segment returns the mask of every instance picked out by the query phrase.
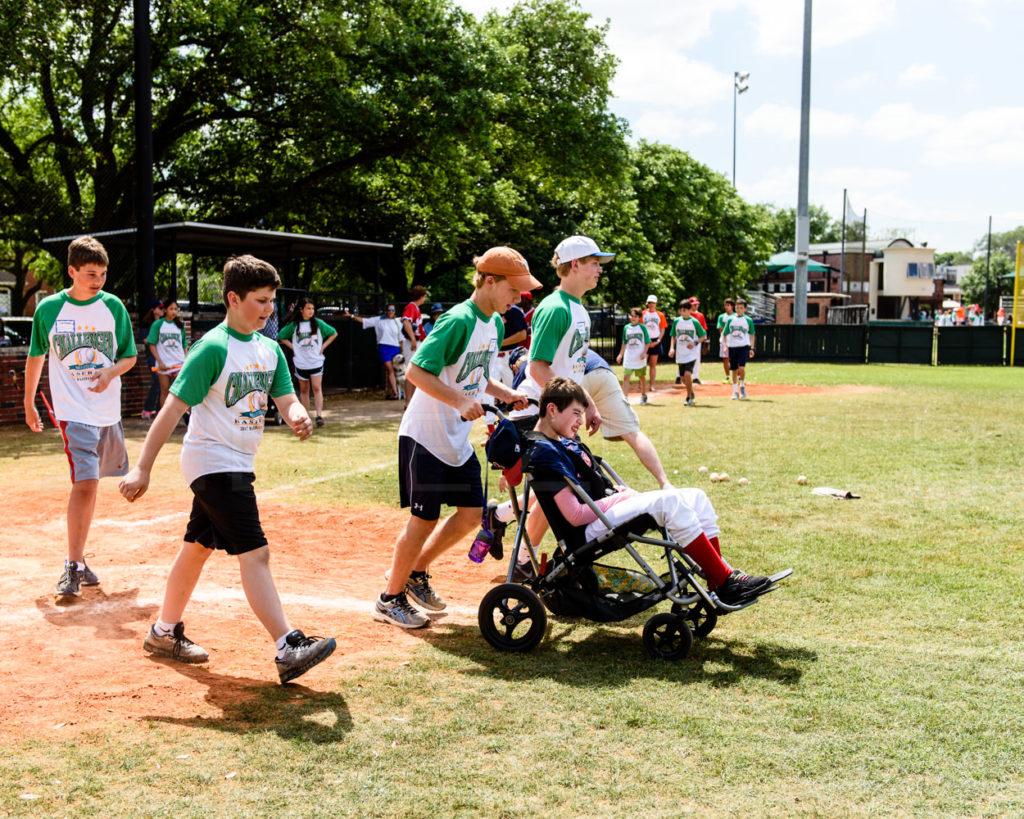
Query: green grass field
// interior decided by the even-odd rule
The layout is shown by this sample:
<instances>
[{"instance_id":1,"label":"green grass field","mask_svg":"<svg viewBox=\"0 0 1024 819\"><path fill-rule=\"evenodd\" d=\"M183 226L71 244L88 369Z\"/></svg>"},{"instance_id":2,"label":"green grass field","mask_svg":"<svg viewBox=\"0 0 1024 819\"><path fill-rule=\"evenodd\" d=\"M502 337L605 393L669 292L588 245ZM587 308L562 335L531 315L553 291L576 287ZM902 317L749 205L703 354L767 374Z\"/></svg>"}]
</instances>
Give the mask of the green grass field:
<instances>
[{"instance_id":1,"label":"green grass field","mask_svg":"<svg viewBox=\"0 0 1024 819\"><path fill-rule=\"evenodd\" d=\"M705 487L718 510L726 558L755 574L793 566L796 575L756 606L728 617L680 663L655 662L644 655L639 630L649 614L622 624L602 625L552 620L542 645L523 657L490 649L470 622L436 628L406 656L356 664L341 656L318 675L316 698L268 684L243 704L224 703L223 718L115 724L72 741L30 735L7 745L0 760L0 815L544 817L613 816L1024 816L1024 649L1021 441L1024 424L1024 372L1004 369L804 365L754 362L749 401L708 400L691 409L662 396L638 411L674 482ZM257 469L262 487L295 486L275 501L394 505L394 422L329 427L307 444L267 434ZM35 475L61 466L24 431L0 431L0 463L5 474ZM594 444L637 489L653 488L651 479L623 444ZM809 394L758 396L759 382L838 388ZM851 489L862 499L836 502L807 491L821 485ZM730 473L731 483L710 485L696 473L699 465ZM176 474L176 456L165 451L157 479ZM337 475L322 481L324 464L335 464Z\"/></svg>"}]
</instances>

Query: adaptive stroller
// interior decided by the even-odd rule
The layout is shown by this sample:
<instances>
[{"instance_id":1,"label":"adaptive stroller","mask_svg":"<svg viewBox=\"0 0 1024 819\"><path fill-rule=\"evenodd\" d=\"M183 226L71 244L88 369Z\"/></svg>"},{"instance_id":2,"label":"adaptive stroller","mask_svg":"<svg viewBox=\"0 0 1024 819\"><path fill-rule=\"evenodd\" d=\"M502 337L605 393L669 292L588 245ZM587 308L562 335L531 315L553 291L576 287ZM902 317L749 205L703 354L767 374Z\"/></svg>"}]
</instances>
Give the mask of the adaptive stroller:
<instances>
[{"instance_id":1,"label":"adaptive stroller","mask_svg":"<svg viewBox=\"0 0 1024 819\"><path fill-rule=\"evenodd\" d=\"M581 485L565 476L557 487L536 478L530 464L526 442L519 448L507 444L515 435L511 422L504 419L499 410L487 407L503 420L488 438L487 459L494 467L524 474L522 506L515 486L509 486L517 524L505 583L492 588L480 603L478 621L483 637L498 650L517 652L532 650L542 639L546 629L547 610L558 616L578 617L597 622L617 622L627 619L668 600L672 610L653 615L643 629L643 643L654 658L677 660L687 656L695 637L706 637L715 627L719 616L753 605L763 594L776 589L778 582L792 574L791 568L770 576L771 585L757 596L731 605L721 600L701 582L701 569L651 516L645 513L614 529ZM583 526L571 526L561 514L553 496L567 484L609 529L605 534L587 542ZM531 497L536 496L557 542L553 555L539 554L526 533ZM615 486L625 483L603 459L593 455L594 464ZM665 568L658 572L637 548L642 545L654 547ZM632 560L629 569L600 561L615 552L623 552ZM529 555L529 570L517 568L521 548ZM492 446L498 436L503 437L505 446ZM514 463L521 448L525 452L520 463ZM658 536L647 536L652 529Z\"/></svg>"}]
</instances>

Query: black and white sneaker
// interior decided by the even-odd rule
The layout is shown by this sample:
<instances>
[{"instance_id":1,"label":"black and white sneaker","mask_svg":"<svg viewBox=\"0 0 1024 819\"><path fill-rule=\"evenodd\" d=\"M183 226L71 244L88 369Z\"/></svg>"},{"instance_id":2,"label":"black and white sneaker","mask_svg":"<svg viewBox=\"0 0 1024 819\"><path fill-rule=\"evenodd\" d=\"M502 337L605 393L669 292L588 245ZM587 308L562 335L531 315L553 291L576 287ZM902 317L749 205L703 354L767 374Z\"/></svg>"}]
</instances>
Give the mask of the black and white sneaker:
<instances>
[{"instance_id":1,"label":"black and white sneaker","mask_svg":"<svg viewBox=\"0 0 1024 819\"><path fill-rule=\"evenodd\" d=\"M714 591L721 601L730 605L737 605L755 598L769 589L773 585L769 577L751 576L739 570L734 570L727 580Z\"/></svg>"},{"instance_id":2,"label":"black and white sneaker","mask_svg":"<svg viewBox=\"0 0 1024 819\"><path fill-rule=\"evenodd\" d=\"M68 602L72 602L74 598L81 596L82 573L74 562L66 562L64 568L62 575L56 586L55 595L55 599L57 603Z\"/></svg>"},{"instance_id":3,"label":"black and white sneaker","mask_svg":"<svg viewBox=\"0 0 1024 819\"><path fill-rule=\"evenodd\" d=\"M531 561L527 561L522 563L517 563L512 575L512 581L516 583L526 583L531 582L537 579L537 574Z\"/></svg>"},{"instance_id":4,"label":"black and white sneaker","mask_svg":"<svg viewBox=\"0 0 1024 819\"><path fill-rule=\"evenodd\" d=\"M440 611L446 608L446 603L443 598L434 591L429 581L431 576L426 573L414 573L412 573L406 583L405 592L415 605L430 611Z\"/></svg>"},{"instance_id":5,"label":"black and white sneaker","mask_svg":"<svg viewBox=\"0 0 1024 819\"><path fill-rule=\"evenodd\" d=\"M151 626L143 643L144 650L155 655L167 657L182 662L192 664L204 663L210 658L207 651L187 638L184 633L184 622L178 622L170 634L162 635L157 634L155 626Z\"/></svg>"},{"instance_id":6,"label":"black and white sneaker","mask_svg":"<svg viewBox=\"0 0 1024 819\"><path fill-rule=\"evenodd\" d=\"M286 683L300 676L313 667L329 657L336 648L336 642L334 638L308 637L300 630L293 630L286 637L286 645L281 654L275 661L281 683Z\"/></svg>"},{"instance_id":7,"label":"black and white sneaker","mask_svg":"<svg viewBox=\"0 0 1024 819\"><path fill-rule=\"evenodd\" d=\"M489 555L498 560L502 559L503 555L503 546L502 539L505 533L507 524L501 521L497 517L497 512L498 504L493 501L489 501L484 513L484 526L490 532L492 536Z\"/></svg>"}]
</instances>

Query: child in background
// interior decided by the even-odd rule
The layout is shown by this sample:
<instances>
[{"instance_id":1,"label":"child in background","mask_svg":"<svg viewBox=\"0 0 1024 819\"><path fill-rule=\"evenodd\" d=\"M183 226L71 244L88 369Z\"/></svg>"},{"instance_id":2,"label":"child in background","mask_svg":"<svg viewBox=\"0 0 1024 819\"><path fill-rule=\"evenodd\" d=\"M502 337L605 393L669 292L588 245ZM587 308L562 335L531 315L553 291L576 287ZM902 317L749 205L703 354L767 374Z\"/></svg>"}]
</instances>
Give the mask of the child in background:
<instances>
[{"instance_id":1,"label":"child in background","mask_svg":"<svg viewBox=\"0 0 1024 819\"><path fill-rule=\"evenodd\" d=\"M648 351L651 341L647 327L641 321L641 310L635 307L630 309L629 323L623 327L622 342L616 362L624 365L622 385L623 392L628 399L630 378L634 374L638 377L641 394L641 404L646 404L648 399L646 392L646 372L648 356Z\"/></svg>"},{"instance_id":2,"label":"child in background","mask_svg":"<svg viewBox=\"0 0 1024 819\"><path fill-rule=\"evenodd\" d=\"M136 348L128 312L118 298L103 291L109 261L102 243L89 236L73 239L68 250L68 274L72 281L71 287L42 300L36 307L24 379L24 404L26 425L37 433L44 428L34 404L44 360L48 356L49 380L54 415L59 426L70 466L72 487L67 506L68 550L63 572L56 588L56 603L68 603L81 595L80 585L97 585L100 581L84 562L85 546L94 513L99 478L125 475L129 469L121 419L121 375L131 370L137 360Z\"/></svg>"},{"instance_id":3,"label":"child in background","mask_svg":"<svg viewBox=\"0 0 1024 819\"><path fill-rule=\"evenodd\" d=\"M160 387L160 407L164 405L171 385L181 369L189 345L182 321L179 316L179 305L175 299L169 299L164 304L164 316L156 320L150 329L146 339L149 349L155 360Z\"/></svg>"},{"instance_id":4,"label":"child in background","mask_svg":"<svg viewBox=\"0 0 1024 819\"><path fill-rule=\"evenodd\" d=\"M144 403L144 407L140 417L144 420L151 420L159 408L160 396L160 383L157 371L156 359L146 342L151 328L156 321L164 316L164 309L162 301L155 298L150 304L149 308L140 321L141 339L144 344L147 363L151 373L151 384Z\"/></svg>"},{"instance_id":5,"label":"child in background","mask_svg":"<svg viewBox=\"0 0 1024 819\"><path fill-rule=\"evenodd\" d=\"M309 406L309 392L312 385L316 416L316 427L324 426L322 381L325 358L324 350L337 339L337 330L315 317L315 303L309 298L304 296L299 298L289 321L278 333L279 342L293 351L295 374L300 390L300 402L305 406Z\"/></svg>"},{"instance_id":6,"label":"child in background","mask_svg":"<svg viewBox=\"0 0 1024 819\"><path fill-rule=\"evenodd\" d=\"M723 331L728 346L733 387L732 399L747 399L745 383L745 367L749 359L754 357L754 349L755 327L752 320L746 314L746 300L738 299L735 304L736 312L724 322Z\"/></svg>"},{"instance_id":7,"label":"child in background","mask_svg":"<svg viewBox=\"0 0 1024 819\"><path fill-rule=\"evenodd\" d=\"M694 406L693 374L694 368L699 359L700 345L707 334L698 320L692 316L692 302L685 299L679 303L679 316L674 319L670 332L670 341L669 358L676 358L679 374L677 384L681 380L687 391L686 406Z\"/></svg>"},{"instance_id":8,"label":"child in background","mask_svg":"<svg viewBox=\"0 0 1024 819\"><path fill-rule=\"evenodd\" d=\"M194 495L191 514L179 552L171 568L159 619L150 628L143 642L144 651L188 663L205 663L208 653L185 636L182 617L206 561L216 548L237 557L246 600L277 646L276 665L281 683L291 681L328 657L336 649L334 638L308 637L288 624L270 571L268 542L262 529L253 485L255 455L263 434L266 407L271 396L277 401L279 412L301 441L309 437L313 427L305 408L296 400L284 356L278 343L259 333L274 309L274 298L281 281L272 265L248 255L230 259L224 267L223 297L227 310L225 321L204 335L196 344L146 438L136 468L119 484L122 495L131 503L146 492L155 458L187 408L193 407L181 454L182 471Z\"/></svg>"}]
</instances>

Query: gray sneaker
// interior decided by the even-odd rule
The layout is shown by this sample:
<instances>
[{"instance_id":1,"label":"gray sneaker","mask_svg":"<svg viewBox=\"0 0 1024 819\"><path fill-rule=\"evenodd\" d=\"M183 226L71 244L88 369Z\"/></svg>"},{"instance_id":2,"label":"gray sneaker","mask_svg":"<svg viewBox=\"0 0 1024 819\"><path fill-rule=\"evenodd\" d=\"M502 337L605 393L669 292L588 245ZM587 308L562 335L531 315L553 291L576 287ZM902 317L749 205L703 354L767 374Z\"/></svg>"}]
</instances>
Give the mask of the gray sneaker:
<instances>
[{"instance_id":1,"label":"gray sneaker","mask_svg":"<svg viewBox=\"0 0 1024 819\"><path fill-rule=\"evenodd\" d=\"M430 619L409 604L404 592L387 601L378 596L372 616L379 621L390 623L399 627L409 629L421 628L429 624Z\"/></svg>"},{"instance_id":2,"label":"gray sneaker","mask_svg":"<svg viewBox=\"0 0 1024 819\"><path fill-rule=\"evenodd\" d=\"M740 388L740 397L741 399L745 399L747 398L747 394L746 390L745 385L741 385Z\"/></svg>"},{"instance_id":3,"label":"gray sneaker","mask_svg":"<svg viewBox=\"0 0 1024 819\"><path fill-rule=\"evenodd\" d=\"M286 683L298 677L330 656L336 648L336 642L334 638L313 637L306 637L301 630L293 630L286 637L286 645L281 656L275 659L281 683Z\"/></svg>"},{"instance_id":4,"label":"gray sneaker","mask_svg":"<svg viewBox=\"0 0 1024 819\"><path fill-rule=\"evenodd\" d=\"M78 570L76 564L72 562L66 562L64 568L62 575L56 586L55 597L57 603L66 602L72 602L73 598L81 596L82 572Z\"/></svg>"},{"instance_id":5,"label":"gray sneaker","mask_svg":"<svg viewBox=\"0 0 1024 819\"><path fill-rule=\"evenodd\" d=\"M690 407L694 406L694 398L687 398L685 402L685 406L690 406Z\"/></svg>"},{"instance_id":6,"label":"gray sneaker","mask_svg":"<svg viewBox=\"0 0 1024 819\"><path fill-rule=\"evenodd\" d=\"M430 574L423 574L418 577L412 576L407 581L405 588L406 595L419 607L432 611L440 611L446 608L446 602L430 587Z\"/></svg>"},{"instance_id":7,"label":"gray sneaker","mask_svg":"<svg viewBox=\"0 0 1024 819\"><path fill-rule=\"evenodd\" d=\"M82 571L82 585L87 586L100 585L100 580L98 577L83 560L84 569Z\"/></svg>"},{"instance_id":8,"label":"gray sneaker","mask_svg":"<svg viewBox=\"0 0 1024 819\"><path fill-rule=\"evenodd\" d=\"M208 652L184 636L184 622L178 622L170 635L158 636L153 625L149 630L143 644L144 650L155 655L168 657L182 662L194 664L206 662L209 657Z\"/></svg>"}]
</instances>

